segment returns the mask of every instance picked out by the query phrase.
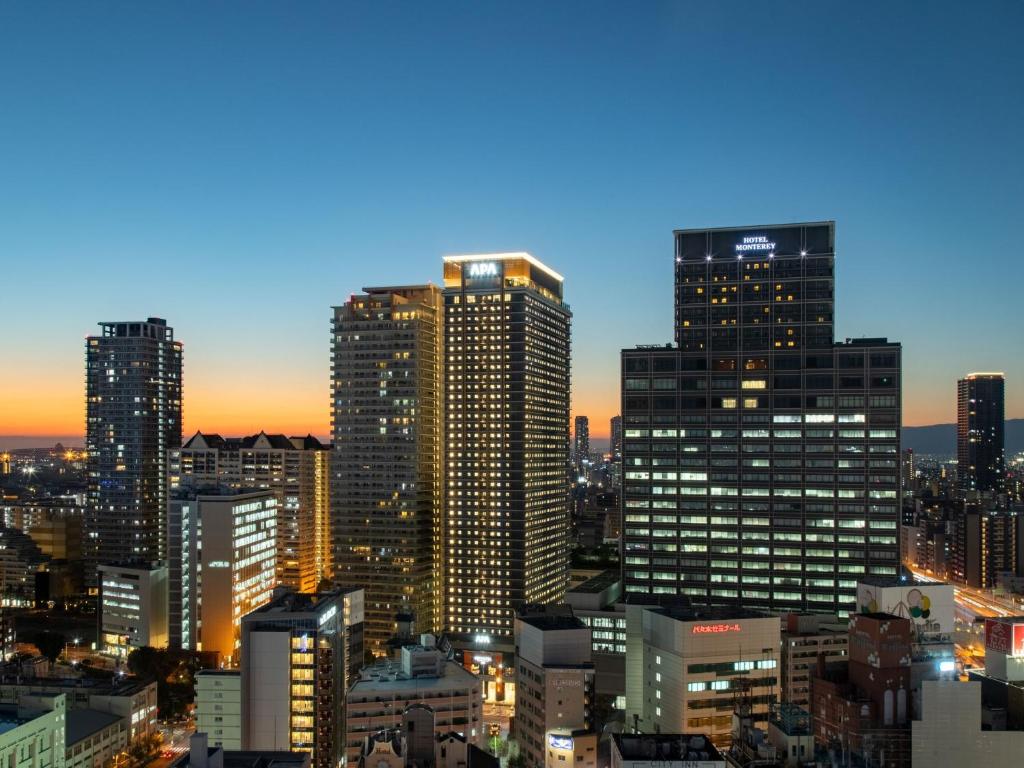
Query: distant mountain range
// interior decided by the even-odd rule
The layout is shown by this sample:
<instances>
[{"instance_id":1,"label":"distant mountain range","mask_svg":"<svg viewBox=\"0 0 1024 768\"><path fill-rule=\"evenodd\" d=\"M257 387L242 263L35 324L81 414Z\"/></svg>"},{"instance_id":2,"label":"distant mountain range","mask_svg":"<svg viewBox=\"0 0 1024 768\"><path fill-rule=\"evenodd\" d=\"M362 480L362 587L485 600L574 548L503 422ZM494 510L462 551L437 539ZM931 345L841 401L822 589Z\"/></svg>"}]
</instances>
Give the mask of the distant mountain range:
<instances>
[{"instance_id":1,"label":"distant mountain range","mask_svg":"<svg viewBox=\"0 0 1024 768\"><path fill-rule=\"evenodd\" d=\"M902 433L903 449L913 449L916 454L956 455L956 424L939 424L919 427L904 427ZM1005 448L1008 457L1024 450L1024 419L1007 419L1005 423Z\"/></svg>"}]
</instances>

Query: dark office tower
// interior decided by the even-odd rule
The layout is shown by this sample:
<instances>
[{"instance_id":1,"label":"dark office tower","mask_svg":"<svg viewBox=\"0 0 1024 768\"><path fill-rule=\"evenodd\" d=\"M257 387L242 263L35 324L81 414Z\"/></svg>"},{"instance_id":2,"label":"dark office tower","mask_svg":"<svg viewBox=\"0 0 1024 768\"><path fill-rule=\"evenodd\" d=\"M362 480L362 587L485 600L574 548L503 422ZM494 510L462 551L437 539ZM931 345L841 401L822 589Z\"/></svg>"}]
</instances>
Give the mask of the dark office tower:
<instances>
[{"instance_id":1,"label":"dark office tower","mask_svg":"<svg viewBox=\"0 0 1024 768\"><path fill-rule=\"evenodd\" d=\"M384 643L395 635L395 614L412 612L418 630L432 632L440 630L443 568L443 421L443 318L441 289L432 285L368 288L334 309L332 352L333 451L330 493L336 582L347 587L362 587L365 592L365 638L367 647L380 654L386 651Z\"/></svg>"},{"instance_id":2,"label":"dark office tower","mask_svg":"<svg viewBox=\"0 0 1024 768\"><path fill-rule=\"evenodd\" d=\"M568 506L566 475L569 446L569 398L570 310L563 300L563 278L527 253L445 257L444 268L446 395L446 626L458 643L469 639L486 646L490 639L509 641L513 634L514 609L518 604L556 602L563 598L567 582Z\"/></svg>"},{"instance_id":3,"label":"dark office tower","mask_svg":"<svg viewBox=\"0 0 1024 768\"><path fill-rule=\"evenodd\" d=\"M834 224L824 223L681 231L675 232L676 346L641 347L622 351L624 584L626 593L684 595L699 603L736 604L773 611L848 612L854 603L857 580L868 575L897 575L900 474L900 345L881 338L833 342Z\"/></svg>"},{"instance_id":4,"label":"dark office tower","mask_svg":"<svg viewBox=\"0 0 1024 768\"><path fill-rule=\"evenodd\" d=\"M577 470L581 469L584 461L588 459L590 451L589 434L589 420L587 416L577 416L574 422L573 445L573 453L576 464Z\"/></svg>"},{"instance_id":5,"label":"dark office tower","mask_svg":"<svg viewBox=\"0 0 1024 768\"><path fill-rule=\"evenodd\" d=\"M972 373L958 381L958 410L957 435L958 483L962 489L986 492L999 492L1003 486L1005 462L1004 443L1004 373Z\"/></svg>"},{"instance_id":6,"label":"dark office tower","mask_svg":"<svg viewBox=\"0 0 1024 768\"><path fill-rule=\"evenodd\" d=\"M88 480L88 499L84 551L87 586L96 588L96 569L99 564L137 560L149 563L165 559L164 538L167 492L166 484L167 450L180 446L182 430L182 344L174 340L173 331L162 318L136 322L103 322L101 335L86 338L86 432Z\"/></svg>"}]
</instances>

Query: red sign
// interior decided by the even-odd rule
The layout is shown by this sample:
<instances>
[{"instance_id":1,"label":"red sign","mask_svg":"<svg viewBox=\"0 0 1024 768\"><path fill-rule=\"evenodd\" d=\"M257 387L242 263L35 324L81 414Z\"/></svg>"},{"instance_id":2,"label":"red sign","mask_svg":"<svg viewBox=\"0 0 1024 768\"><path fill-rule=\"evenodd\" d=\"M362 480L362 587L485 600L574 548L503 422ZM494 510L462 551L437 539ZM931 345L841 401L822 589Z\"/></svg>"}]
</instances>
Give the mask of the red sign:
<instances>
[{"instance_id":1,"label":"red sign","mask_svg":"<svg viewBox=\"0 0 1024 768\"><path fill-rule=\"evenodd\" d=\"M985 643L986 649L1004 653L1014 657L1024 656L1024 623L1012 623L997 619L985 619Z\"/></svg>"},{"instance_id":2,"label":"red sign","mask_svg":"<svg viewBox=\"0 0 1024 768\"><path fill-rule=\"evenodd\" d=\"M739 624L720 624L694 625L692 628L692 634L708 634L728 632L738 632L742 630Z\"/></svg>"}]
</instances>

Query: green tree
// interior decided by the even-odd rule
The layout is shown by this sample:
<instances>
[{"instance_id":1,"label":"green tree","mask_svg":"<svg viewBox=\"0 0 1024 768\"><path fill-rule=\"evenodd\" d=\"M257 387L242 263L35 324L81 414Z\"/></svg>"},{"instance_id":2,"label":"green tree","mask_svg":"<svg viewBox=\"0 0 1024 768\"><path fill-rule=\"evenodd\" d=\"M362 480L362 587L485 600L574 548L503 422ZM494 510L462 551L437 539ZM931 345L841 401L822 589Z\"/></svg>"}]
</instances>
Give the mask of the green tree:
<instances>
[{"instance_id":1,"label":"green tree","mask_svg":"<svg viewBox=\"0 0 1024 768\"><path fill-rule=\"evenodd\" d=\"M34 633L31 637L31 641L39 650L40 654L49 659L51 663L56 661L66 646L66 639L63 634L46 630Z\"/></svg>"}]
</instances>

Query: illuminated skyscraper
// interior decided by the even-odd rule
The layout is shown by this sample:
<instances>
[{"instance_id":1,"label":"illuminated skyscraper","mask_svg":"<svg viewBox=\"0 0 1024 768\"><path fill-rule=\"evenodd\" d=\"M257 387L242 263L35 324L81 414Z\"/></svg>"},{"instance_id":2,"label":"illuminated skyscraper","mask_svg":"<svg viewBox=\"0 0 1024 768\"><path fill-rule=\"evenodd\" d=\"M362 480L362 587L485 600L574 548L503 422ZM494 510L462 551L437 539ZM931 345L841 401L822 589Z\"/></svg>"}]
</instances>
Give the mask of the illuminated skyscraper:
<instances>
[{"instance_id":1,"label":"illuminated skyscraper","mask_svg":"<svg viewBox=\"0 0 1024 768\"><path fill-rule=\"evenodd\" d=\"M181 445L182 413L182 344L174 340L173 331L162 318L150 318L146 321L101 323L102 334L86 338L86 426L88 489L84 551L86 584L93 589L96 585L96 569L99 564L129 561L151 563L165 559L164 538L167 495L167 450Z\"/></svg>"},{"instance_id":2,"label":"illuminated skyscraper","mask_svg":"<svg viewBox=\"0 0 1024 768\"><path fill-rule=\"evenodd\" d=\"M578 472L582 471L584 462L588 460L590 451L589 434L589 421L588 416L576 416L574 421L573 444L573 458Z\"/></svg>"},{"instance_id":3,"label":"illuminated skyscraper","mask_svg":"<svg viewBox=\"0 0 1024 768\"><path fill-rule=\"evenodd\" d=\"M958 381L957 467L958 483L962 489L994 492L1002 489L1005 468L1004 427L1004 393L1005 381L1003 373L972 373Z\"/></svg>"},{"instance_id":4,"label":"illuminated skyscraper","mask_svg":"<svg viewBox=\"0 0 1024 768\"><path fill-rule=\"evenodd\" d=\"M335 576L339 584L365 589L365 637L369 649L384 653L384 643L394 635L396 613L412 612L418 630L428 632L440 630L443 568L442 439L442 293L435 285L370 288L334 309L332 369L333 434L331 499Z\"/></svg>"},{"instance_id":5,"label":"illuminated skyscraper","mask_svg":"<svg viewBox=\"0 0 1024 768\"><path fill-rule=\"evenodd\" d=\"M563 278L527 253L450 256L444 259L445 353L446 357L445 460L446 505L445 600L446 627L453 638L486 646L492 639L508 641L512 636L515 605L561 601L567 584L568 496L570 310L563 300Z\"/></svg>"},{"instance_id":6,"label":"illuminated skyscraper","mask_svg":"<svg viewBox=\"0 0 1024 768\"><path fill-rule=\"evenodd\" d=\"M628 594L681 594L699 603L736 604L773 611L808 610L845 613L854 606L857 580L865 576L897 576L900 473L900 345L883 339L833 340L834 226L833 222L683 231L675 232L676 343L622 351L624 591Z\"/></svg>"},{"instance_id":7,"label":"illuminated skyscraper","mask_svg":"<svg viewBox=\"0 0 1024 768\"><path fill-rule=\"evenodd\" d=\"M193 493L215 491L222 487L236 491L272 490L277 499L277 545L276 566L278 583L303 592L315 592L322 580L330 575L327 562L316 553L324 547L323 537L329 534L322 522L327 515L323 468L329 448L312 436L294 437L262 432L242 438L225 438L218 434L197 432L184 445L169 452L169 485L172 496L180 490ZM169 565L173 574L174 562Z\"/></svg>"}]
</instances>

